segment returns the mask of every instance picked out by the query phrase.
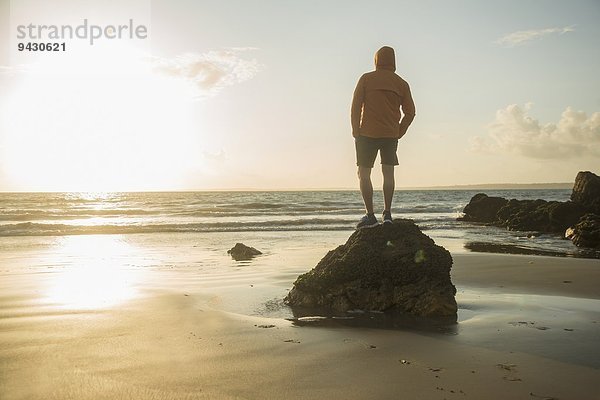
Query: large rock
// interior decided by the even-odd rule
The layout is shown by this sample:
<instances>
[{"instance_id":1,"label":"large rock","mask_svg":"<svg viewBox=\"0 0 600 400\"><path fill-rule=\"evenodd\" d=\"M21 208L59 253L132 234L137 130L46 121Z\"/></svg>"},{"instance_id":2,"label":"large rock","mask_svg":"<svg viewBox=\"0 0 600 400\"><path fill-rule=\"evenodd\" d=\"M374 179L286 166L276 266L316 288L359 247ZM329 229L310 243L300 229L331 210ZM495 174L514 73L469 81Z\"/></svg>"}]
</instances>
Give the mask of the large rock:
<instances>
[{"instance_id":1,"label":"large rock","mask_svg":"<svg viewBox=\"0 0 600 400\"><path fill-rule=\"evenodd\" d=\"M496 221L496 213L509 201L501 197L490 197L483 193L478 193L473 197L463 211L465 215L458 219L468 221L490 223Z\"/></svg>"},{"instance_id":2,"label":"large rock","mask_svg":"<svg viewBox=\"0 0 600 400\"><path fill-rule=\"evenodd\" d=\"M580 247L586 247L600 249L600 215L594 214L586 214L574 227L567 229L566 236L572 240L574 244Z\"/></svg>"},{"instance_id":3,"label":"large rock","mask_svg":"<svg viewBox=\"0 0 600 400\"><path fill-rule=\"evenodd\" d=\"M577 174L571 196L571 200L576 203L580 204L586 208L590 212L600 215L600 177L589 171L582 171Z\"/></svg>"},{"instance_id":4,"label":"large rock","mask_svg":"<svg viewBox=\"0 0 600 400\"><path fill-rule=\"evenodd\" d=\"M355 309L370 311L383 311L394 310L421 316L456 316L457 306L455 299L456 289L451 282L450 275L452 260L450 253L442 247L437 245L410 220L400 219L391 224L378 226L374 228L358 230L352 234L346 243L331 251L310 271L298 277L292 289L284 300L289 306L321 309L326 312L344 312Z\"/></svg>"}]
</instances>

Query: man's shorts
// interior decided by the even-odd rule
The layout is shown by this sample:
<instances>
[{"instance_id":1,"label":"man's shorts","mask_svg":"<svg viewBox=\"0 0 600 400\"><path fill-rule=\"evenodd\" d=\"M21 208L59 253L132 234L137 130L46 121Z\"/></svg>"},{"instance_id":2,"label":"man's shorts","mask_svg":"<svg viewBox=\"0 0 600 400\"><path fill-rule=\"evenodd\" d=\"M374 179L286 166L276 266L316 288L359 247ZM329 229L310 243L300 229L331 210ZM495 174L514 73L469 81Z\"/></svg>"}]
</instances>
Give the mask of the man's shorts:
<instances>
[{"instance_id":1,"label":"man's shorts","mask_svg":"<svg viewBox=\"0 0 600 400\"><path fill-rule=\"evenodd\" d=\"M372 168L374 164L378 152L380 153L381 163L383 165L390 165L394 166L399 164L397 154L398 139L394 138L374 138L362 136L355 137L355 141L357 166Z\"/></svg>"}]
</instances>

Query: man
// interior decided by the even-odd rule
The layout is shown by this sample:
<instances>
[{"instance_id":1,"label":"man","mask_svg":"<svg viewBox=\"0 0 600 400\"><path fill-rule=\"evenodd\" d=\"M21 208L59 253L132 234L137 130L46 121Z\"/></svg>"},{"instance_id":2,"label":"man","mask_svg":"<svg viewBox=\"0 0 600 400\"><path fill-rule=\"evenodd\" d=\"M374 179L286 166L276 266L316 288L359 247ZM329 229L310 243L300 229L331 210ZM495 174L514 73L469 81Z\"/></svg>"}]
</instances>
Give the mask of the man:
<instances>
[{"instance_id":1,"label":"man","mask_svg":"<svg viewBox=\"0 0 600 400\"><path fill-rule=\"evenodd\" d=\"M402 138L406 133L415 116L415 107L408 83L395 73L395 54L393 48L384 45L375 55L375 71L369 72L362 75L358 82L354 93L351 110L352 135L355 139L356 152L360 189L366 210L366 214L357 225L357 229L373 227L379 224L374 214L373 203L373 190L370 174L379 151L382 167L384 202L383 223L392 223L391 208L393 193L395 188L394 173L394 166L398 164L397 149L398 139Z\"/></svg>"}]
</instances>

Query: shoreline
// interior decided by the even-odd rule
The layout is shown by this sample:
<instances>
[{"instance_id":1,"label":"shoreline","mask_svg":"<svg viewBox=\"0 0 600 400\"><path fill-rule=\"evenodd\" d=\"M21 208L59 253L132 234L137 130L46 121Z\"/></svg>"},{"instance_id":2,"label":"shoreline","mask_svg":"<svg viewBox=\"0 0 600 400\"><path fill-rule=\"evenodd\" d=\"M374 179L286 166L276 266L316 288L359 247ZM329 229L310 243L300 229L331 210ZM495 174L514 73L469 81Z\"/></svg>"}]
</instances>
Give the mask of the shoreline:
<instances>
[{"instance_id":1,"label":"shoreline","mask_svg":"<svg viewBox=\"0 0 600 400\"><path fill-rule=\"evenodd\" d=\"M209 270L189 269L190 257L178 258L164 246L137 247L139 243L120 242L115 238L75 238L64 245L98 245L99 255L85 254L71 264L53 267L53 263L65 261L64 253L53 254L50 250L32 250L32 255L22 258L20 251L3 255L5 266L0 283L0 390L4 398L161 399L347 398L506 399L594 399L600 391L600 263L596 260L537 256L453 253L454 264L451 272L459 306L458 323L443 331L410 326L349 325L342 319L301 324L285 318L291 313L269 299L281 299L297 275L313 267L337 239L331 238L329 243L298 242L293 238L283 238L264 249L266 254L249 262L235 262L218 250L220 237L214 236L197 255ZM68 277L81 266L100 260L99 271L106 267L106 250L115 243L124 245L112 276L130 282L131 296L117 297L113 303L77 303L78 298L44 297L44 289ZM194 245L193 237L178 236L177 249ZM81 281L83 295L92 295L93 291ZM91 276L92 285L103 276Z\"/></svg>"}]
</instances>

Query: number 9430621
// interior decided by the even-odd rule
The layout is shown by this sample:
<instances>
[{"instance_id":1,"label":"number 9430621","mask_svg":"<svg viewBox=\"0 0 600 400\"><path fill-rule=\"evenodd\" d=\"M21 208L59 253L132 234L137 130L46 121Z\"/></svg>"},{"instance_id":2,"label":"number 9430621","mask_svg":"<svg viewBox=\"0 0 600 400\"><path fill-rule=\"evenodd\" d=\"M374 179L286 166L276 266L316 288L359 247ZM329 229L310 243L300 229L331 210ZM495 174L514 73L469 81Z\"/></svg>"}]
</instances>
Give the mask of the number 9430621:
<instances>
[{"instance_id":1,"label":"number 9430621","mask_svg":"<svg viewBox=\"0 0 600 400\"><path fill-rule=\"evenodd\" d=\"M18 51L66 51L66 42L59 43L53 42L55 43L44 43L32 42L22 43L23 42L17 44Z\"/></svg>"}]
</instances>

